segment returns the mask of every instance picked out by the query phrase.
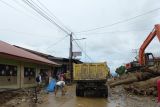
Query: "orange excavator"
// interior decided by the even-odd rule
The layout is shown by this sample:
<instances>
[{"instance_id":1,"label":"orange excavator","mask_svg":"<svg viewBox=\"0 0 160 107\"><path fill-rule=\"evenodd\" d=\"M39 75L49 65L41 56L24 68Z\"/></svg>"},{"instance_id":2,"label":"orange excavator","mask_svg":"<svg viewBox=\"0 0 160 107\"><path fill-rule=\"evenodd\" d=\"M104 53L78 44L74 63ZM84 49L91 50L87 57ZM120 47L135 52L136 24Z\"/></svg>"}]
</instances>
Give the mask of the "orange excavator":
<instances>
[{"instance_id":1,"label":"orange excavator","mask_svg":"<svg viewBox=\"0 0 160 107\"><path fill-rule=\"evenodd\" d=\"M143 67L152 66L154 65L155 59L152 53L145 53L145 50L147 47L151 42L154 38L156 35L160 42L160 24L156 24L153 30L152 31L147 37L141 46L139 50L139 54L138 59L137 61L134 61L126 64L126 68L127 72L129 72L137 70Z\"/></svg>"}]
</instances>

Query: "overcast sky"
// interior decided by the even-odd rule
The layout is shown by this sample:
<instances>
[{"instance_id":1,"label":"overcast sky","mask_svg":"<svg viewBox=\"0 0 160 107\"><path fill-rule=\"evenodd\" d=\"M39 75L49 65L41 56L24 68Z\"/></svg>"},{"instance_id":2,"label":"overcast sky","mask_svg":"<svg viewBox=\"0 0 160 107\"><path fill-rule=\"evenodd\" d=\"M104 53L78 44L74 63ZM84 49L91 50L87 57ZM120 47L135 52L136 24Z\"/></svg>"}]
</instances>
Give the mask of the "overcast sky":
<instances>
[{"instance_id":1,"label":"overcast sky","mask_svg":"<svg viewBox=\"0 0 160 107\"><path fill-rule=\"evenodd\" d=\"M76 32L80 32L86 30L93 29L99 27L105 26L140 15L147 12L155 9L160 8L159 0L38 0L44 5L57 17L56 22L62 26L62 23L75 34L76 38L88 38L84 40L77 41L83 49L95 62L106 61L111 69L111 73L115 71L116 67L133 60L136 55L135 50L139 48L149 33L154 27L154 25L160 23L160 9L152 12L148 14L138 17L132 20L109 27L93 31L82 33L77 34ZM1 12L0 21L0 40L7 42L11 44L20 46L42 52L50 54L54 56L61 57L69 57L69 37L63 38L68 34L66 34L54 25L49 22L42 17L24 3L23 0L0 0L0 14ZM146 52L153 52L156 56L160 55L160 51L159 49L160 45L158 40L156 37L147 49ZM80 57L82 61L90 61L84 54ZM73 51L81 51L74 43L74 47ZM33 0L33 1L44 9L37 0ZM57 41L61 41L58 44ZM4 4L7 3L8 5Z\"/></svg>"}]
</instances>

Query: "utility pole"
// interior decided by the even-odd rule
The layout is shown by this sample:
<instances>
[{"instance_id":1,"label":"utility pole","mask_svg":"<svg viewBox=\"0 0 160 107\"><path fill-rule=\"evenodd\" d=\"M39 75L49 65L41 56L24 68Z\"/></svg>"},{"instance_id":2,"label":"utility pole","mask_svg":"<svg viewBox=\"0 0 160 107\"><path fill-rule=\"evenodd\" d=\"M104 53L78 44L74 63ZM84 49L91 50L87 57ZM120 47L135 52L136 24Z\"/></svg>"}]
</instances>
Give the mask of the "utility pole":
<instances>
[{"instance_id":1,"label":"utility pole","mask_svg":"<svg viewBox=\"0 0 160 107\"><path fill-rule=\"evenodd\" d=\"M73 80L73 71L72 58L73 57L72 46L73 35L71 31L70 38L70 45L69 58L69 68L71 78L70 76L71 79L71 83Z\"/></svg>"}]
</instances>

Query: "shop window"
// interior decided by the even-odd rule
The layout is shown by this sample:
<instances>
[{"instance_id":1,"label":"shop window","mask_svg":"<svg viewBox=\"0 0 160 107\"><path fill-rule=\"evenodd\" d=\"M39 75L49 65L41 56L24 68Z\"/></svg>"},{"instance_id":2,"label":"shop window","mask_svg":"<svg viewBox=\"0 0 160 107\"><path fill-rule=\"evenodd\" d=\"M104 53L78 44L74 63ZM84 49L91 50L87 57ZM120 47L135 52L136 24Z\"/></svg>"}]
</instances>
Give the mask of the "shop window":
<instances>
[{"instance_id":1,"label":"shop window","mask_svg":"<svg viewBox=\"0 0 160 107\"><path fill-rule=\"evenodd\" d=\"M35 77L35 68L28 67L24 67L24 77Z\"/></svg>"},{"instance_id":2,"label":"shop window","mask_svg":"<svg viewBox=\"0 0 160 107\"><path fill-rule=\"evenodd\" d=\"M4 64L0 64L0 76L17 76L17 66L9 65Z\"/></svg>"}]
</instances>

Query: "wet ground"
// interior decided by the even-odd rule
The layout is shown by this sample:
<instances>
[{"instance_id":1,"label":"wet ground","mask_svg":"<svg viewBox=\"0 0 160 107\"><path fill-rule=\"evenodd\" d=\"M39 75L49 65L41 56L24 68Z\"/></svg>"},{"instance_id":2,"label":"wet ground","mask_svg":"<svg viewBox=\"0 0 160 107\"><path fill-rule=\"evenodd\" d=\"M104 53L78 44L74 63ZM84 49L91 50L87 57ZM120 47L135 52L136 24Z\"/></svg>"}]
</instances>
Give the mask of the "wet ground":
<instances>
[{"instance_id":1,"label":"wet ground","mask_svg":"<svg viewBox=\"0 0 160 107\"><path fill-rule=\"evenodd\" d=\"M43 94L38 95L38 103L36 104L29 100L23 99L21 99L21 102L17 103L15 103L17 100L14 99L5 104L3 107L155 107L156 105L156 98L154 97L148 97L132 95L125 92L125 91L121 86L111 89L109 89L109 95L108 99L104 98L88 97L76 97L75 92L75 85L71 85L73 86L67 86L67 90L66 95L62 96L60 90L56 96L52 93L46 94L48 93L43 92ZM13 104L14 103L14 106Z\"/></svg>"}]
</instances>

